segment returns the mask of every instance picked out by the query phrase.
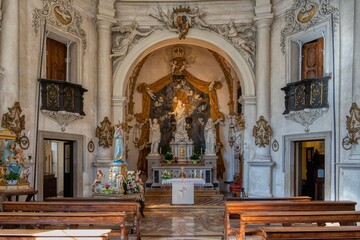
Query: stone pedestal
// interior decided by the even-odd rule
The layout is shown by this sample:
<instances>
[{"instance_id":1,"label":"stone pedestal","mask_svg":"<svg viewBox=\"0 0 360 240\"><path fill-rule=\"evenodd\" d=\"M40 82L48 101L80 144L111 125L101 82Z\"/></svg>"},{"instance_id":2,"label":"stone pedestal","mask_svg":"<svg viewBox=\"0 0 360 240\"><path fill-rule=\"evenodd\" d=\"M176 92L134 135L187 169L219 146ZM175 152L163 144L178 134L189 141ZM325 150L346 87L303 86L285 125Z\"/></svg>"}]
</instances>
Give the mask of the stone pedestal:
<instances>
[{"instance_id":1,"label":"stone pedestal","mask_svg":"<svg viewBox=\"0 0 360 240\"><path fill-rule=\"evenodd\" d=\"M148 166L148 177L145 185L147 186L145 187L152 187L152 185L154 182L154 168L158 166L160 166L161 157L160 154L150 154L147 156Z\"/></svg>"},{"instance_id":2,"label":"stone pedestal","mask_svg":"<svg viewBox=\"0 0 360 240\"><path fill-rule=\"evenodd\" d=\"M119 175L121 175L125 178L127 175L127 163L119 162L114 162L110 164L109 171L109 182L112 188L113 187L115 189L119 189L119 183L118 179Z\"/></svg>"},{"instance_id":3,"label":"stone pedestal","mask_svg":"<svg viewBox=\"0 0 360 240\"><path fill-rule=\"evenodd\" d=\"M211 184L214 188L218 188L219 186L219 182L217 178L217 159L218 159L217 155L213 154L207 154L209 155L205 155L204 158L205 166L209 167L214 170L211 172L207 172L206 170L204 178L206 183L205 183L204 187L209 187L209 182L211 182Z\"/></svg>"}]
</instances>

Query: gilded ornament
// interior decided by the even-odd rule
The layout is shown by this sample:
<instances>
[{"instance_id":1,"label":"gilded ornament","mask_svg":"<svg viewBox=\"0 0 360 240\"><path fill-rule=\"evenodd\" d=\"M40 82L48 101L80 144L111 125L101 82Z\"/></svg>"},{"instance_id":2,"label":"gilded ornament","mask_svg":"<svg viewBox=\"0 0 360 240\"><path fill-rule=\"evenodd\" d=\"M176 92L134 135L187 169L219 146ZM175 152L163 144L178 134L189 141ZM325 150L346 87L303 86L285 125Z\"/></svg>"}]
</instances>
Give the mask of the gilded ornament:
<instances>
[{"instance_id":1,"label":"gilded ornament","mask_svg":"<svg viewBox=\"0 0 360 240\"><path fill-rule=\"evenodd\" d=\"M99 146L101 146L104 148L108 148L111 146L112 146L114 131L115 131L113 126L112 126L110 121L109 121L108 117L105 117L103 121L99 124L102 126L98 126L96 129L96 137L97 137L99 142Z\"/></svg>"},{"instance_id":2,"label":"gilded ornament","mask_svg":"<svg viewBox=\"0 0 360 240\"><path fill-rule=\"evenodd\" d=\"M265 147L265 146L270 144L270 140L272 133L272 129L268 124L268 123L263 116L260 116L260 117L253 129L253 137L255 137L255 144L260 147Z\"/></svg>"},{"instance_id":3,"label":"gilded ornament","mask_svg":"<svg viewBox=\"0 0 360 240\"><path fill-rule=\"evenodd\" d=\"M346 128L348 132L348 134L345 141L344 139L343 142L343 146L344 146L344 141L346 146L351 146L346 149L345 147L344 147L346 150L350 149L352 144L358 144L358 140L360 137L360 109L357 105L356 103L352 103L352 105L349 111L350 115L346 117Z\"/></svg>"},{"instance_id":4,"label":"gilded ornament","mask_svg":"<svg viewBox=\"0 0 360 240\"><path fill-rule=\"evenodd\" d=\"M5 128L15 133L17 141L19 141L21 133L21 131L25 129L25 115L21 115L22 110L19 102L15 102L14 106L10 108L8 108L9 112L4 114L2 118L2 120L1 127Z\"/></svg>"}]
</instances>

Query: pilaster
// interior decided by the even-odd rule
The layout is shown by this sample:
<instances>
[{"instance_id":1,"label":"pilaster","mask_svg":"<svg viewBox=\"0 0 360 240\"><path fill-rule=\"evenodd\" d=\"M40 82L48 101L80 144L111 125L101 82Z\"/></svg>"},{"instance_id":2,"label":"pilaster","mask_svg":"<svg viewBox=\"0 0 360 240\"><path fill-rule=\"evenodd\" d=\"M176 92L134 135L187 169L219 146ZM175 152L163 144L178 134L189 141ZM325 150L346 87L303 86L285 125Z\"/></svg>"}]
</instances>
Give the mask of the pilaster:
<instances>
[{"instance_id":1,"label":"pilaster","mask_svg":"<svg viewBox=\"0 0 360 240\"><path fill-rule=\"evenodd\" d=\"M0 37L1 37L0 44L0 76L1 80L0 101L1 102L0 113L1 115L8 111L8 107L12 107L15 102L19 101L19 18L19 0L2 0L2 19Z\"/></svg>"},{"instance_id":2,"label":"pilaster","mask_svg":"<svg viewBox=\"0 0 360 240\"><path fill-rule=\"evenodd\" d=\"M97 105L97 123L99 124L106 117L112 119L111 105L112 101L111 99L112 93L112 63L110 57L112 41L111 36L112 33L111 30L112 23L108 21L99 19L97 20L98 42L98 75L97 84L98 88L97 90L98 94ZM112 158L112 153L111 148L100 148L97 157L97 162L110 162ZM111 123L114 124L114 122Z\"/></svg>"}]
</instances>

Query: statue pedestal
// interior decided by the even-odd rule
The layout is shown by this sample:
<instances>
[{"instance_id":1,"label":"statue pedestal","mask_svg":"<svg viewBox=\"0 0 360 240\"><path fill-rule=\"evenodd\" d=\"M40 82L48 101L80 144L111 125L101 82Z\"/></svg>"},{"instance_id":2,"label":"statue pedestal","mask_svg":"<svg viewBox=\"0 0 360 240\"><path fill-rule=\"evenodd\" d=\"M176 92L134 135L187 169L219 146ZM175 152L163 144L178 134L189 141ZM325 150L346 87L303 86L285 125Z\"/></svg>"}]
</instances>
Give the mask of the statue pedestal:
<instances>
[{"instance_id":1,"label":"statue pedestal","mask_svg":"<svg viewBox=\"0 0 360 240\"><path fill-rule=\"evenodd\" d=\"M120 175L124 176L124 179L127 175L127 163L114 161L109 166L109 180L110 186L114 188L115 189L119 189L118 176Z\"/></svg>"},{"instance_id":2,"label":"statue pedestal","mask_svg":"<svg viewBox=\"0 0 360 240\"><path fill-rule=\"evenodd\" d=\"M206 176L205 181L206 182L204 186L204 187L208 186L208 182L212 182L212 184L215 188L219 187L219 182L217 178L217 159L218 159L217 155L213 154L208 154L210 155L204 155L203 160L204 158L205 166L212 168L213 170L212 174L209 174L209 176Z\"/></svg>"},{"instance_id":3,"label":"statue pedestal","mask_svg":"<svg viewBox=\"0 0 360 240\"><path fill-rule=\"evenodd\" d=\"M160 166L161 159L161 155L159 154L150 154L147 156L148 166L148 177L145 186L151 188L154 182L154 174L153 170L156 166ZM156 185L155 183L154 187Z\"/></svg>"}]
</instances>

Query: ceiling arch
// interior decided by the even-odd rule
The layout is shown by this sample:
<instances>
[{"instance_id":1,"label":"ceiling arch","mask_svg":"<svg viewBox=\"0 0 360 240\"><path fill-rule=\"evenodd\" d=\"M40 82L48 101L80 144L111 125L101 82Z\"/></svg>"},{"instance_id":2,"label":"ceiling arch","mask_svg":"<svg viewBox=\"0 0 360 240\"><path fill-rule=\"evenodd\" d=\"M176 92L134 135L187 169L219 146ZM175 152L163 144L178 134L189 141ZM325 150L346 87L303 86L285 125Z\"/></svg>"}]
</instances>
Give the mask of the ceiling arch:
<instances>
[{"instance_id":1,"label":"ceiling arch","mask_svg":"<svg viewBox=\"0 0 360 240\"><path fill-rule=\"evenodd\" d=\"M139 61L150 53L158 49L168 46L179 44L195 45L196 46L204 47L216 52L223 57L224 57L234 70L237 75L241 85L243 95L255 96L255 80L254 75L246 60L238 51L238 50L227 41L217 34L196 29L192 29L191 33L188 34L187 38L180 41L174 33L166 31L159 31L144 39L134 46L115 70L113 76L113 98L126 96L125 95L126 88L129 83L129 77L133 68L134 68Z\"/></svg>"}]
</instances>

